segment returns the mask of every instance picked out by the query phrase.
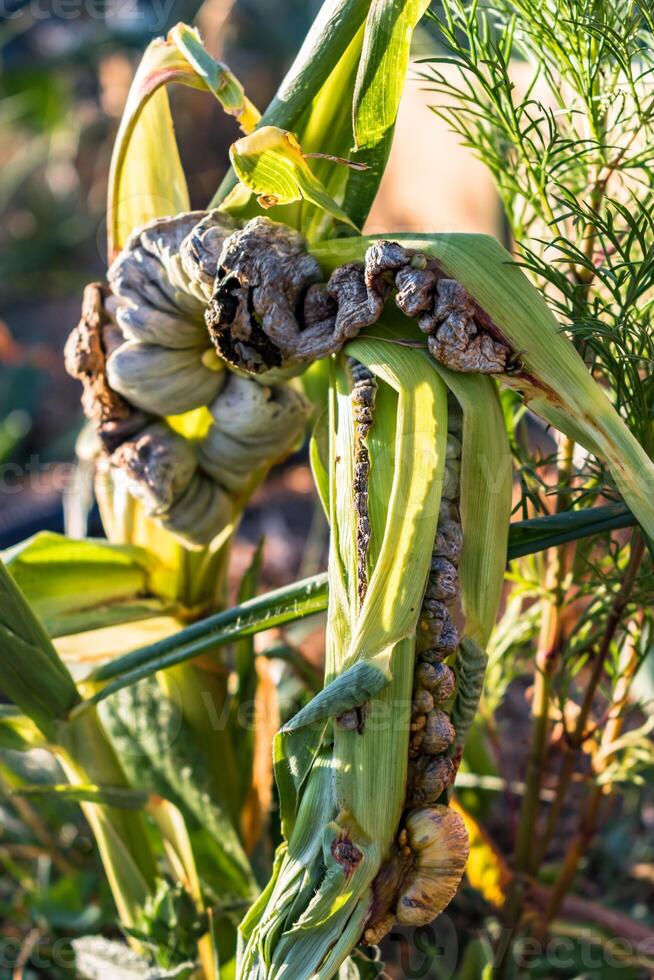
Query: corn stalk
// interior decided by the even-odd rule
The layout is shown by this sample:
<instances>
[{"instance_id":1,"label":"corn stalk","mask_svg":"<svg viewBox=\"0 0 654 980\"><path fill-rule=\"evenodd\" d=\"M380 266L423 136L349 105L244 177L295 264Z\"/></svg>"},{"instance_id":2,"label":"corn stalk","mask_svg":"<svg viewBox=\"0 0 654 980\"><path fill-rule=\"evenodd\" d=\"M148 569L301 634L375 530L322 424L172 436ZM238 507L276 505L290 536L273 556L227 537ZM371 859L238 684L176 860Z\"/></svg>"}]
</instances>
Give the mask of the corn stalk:
<instances>
[{"instance_id":1,"label":"corn stalk","mask_svg":"<svg viewBox=\"0 0 654 980\"><path fill-rule=\"evenodd\" d=\"M247 501L270 468L300 443L309 409L298 379L314 362L329 358L329 411L317 427L311 450L316 483L331 524L326 685L275 737L274 759L284 834L270 882L240 924L239 978L333 977L359 942L376 943L393 924L427 923L451 901L463 873L468 847L463 821L448 801L483 685L487 644L499 608L509 531L512 473L497 384L515 389L528 407L606 462L626 503L648 537L654 536L654 467L558 325L543 297L493 238L467 235L360 236L387 159L415 28L427 6L422 0L370 4L361 0L327 0L276 99L261 116L230 71L209 57L196 32L182 24L150 46L137 73L117 140L110 176L109 282L88 288L82 318L66 350L69 369L84 383L84 405L93 429L101 508L114 559L126 560L137 582L181 624L213 612L214 617L96 670L78 691L43 631L10 589L9 633L17 610L26 632L7 660L3 685L43 736L59 747L70 779L89 813L122 920L129 927L157 890L141 814L118 813L87 788L125 790L142 775L129 747L138 741L150 789L177 805L153 813L170 865L201 911L204 904L195 865L211 845L203 882L247 902L253 885L239 819L247 788L236 773L238 730L216 732L202 702L207 690L219 716L231 703L220 647L261 627L260 617L220 612L230 542ZM232 169L207 211L190 212L165 86L173 81L213 94L245 133L231 148ZM177 744L142 743L134 721L151 717L159 735L178 720L184 735ZM27 661L42 670L48 684L33 688L17 657L26 643ZM205 936L198 954L209 977L219 957ZM69 592L47 610L55 622L68 615ZM250 666L244 689L252 682L254 649L246 644L237 658ZM269 625L298 613L273 602ZM304 589L304 612L320 608L315 595ZM102 596L112 597L118 585L107 578ZM124 622L136 615L129 590ZM233 959L233 929L226 939L227 960ZM156 673L157 685L132 686Z\"/></svg>"}]
</instances>

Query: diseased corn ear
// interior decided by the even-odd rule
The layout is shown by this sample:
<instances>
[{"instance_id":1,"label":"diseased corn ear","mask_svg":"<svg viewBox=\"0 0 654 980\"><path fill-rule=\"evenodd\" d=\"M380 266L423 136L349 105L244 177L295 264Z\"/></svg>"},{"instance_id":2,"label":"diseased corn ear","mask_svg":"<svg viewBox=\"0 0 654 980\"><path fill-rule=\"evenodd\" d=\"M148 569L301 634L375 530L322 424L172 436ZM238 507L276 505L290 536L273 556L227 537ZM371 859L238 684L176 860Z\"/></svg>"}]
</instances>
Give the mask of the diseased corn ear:
<instances>
[{"instance_id":1,"label":"diseased corn ear","mask_svg":"<svg viewBox=\"0 0 654 980\"><path fill-rule=\"evenodd\" d=\"M206 473L231 492L242 493L253 482L253 476L287 455L302 436L311 406L302 393L289 385L264 385L253 379L229 373L226 385L215 402L207 408L212 420L206 435L198 444L199 463Z\"/></svg>"},{"instance_id":2,"label":"diseased corn ear","mask_svg":"<svg viewBox=\"0 0 654 980\"><path fill-rule=\"evenodd\" d=\"M464 822L457 812L447 806L438 805L412 810L406 821L408 845L413 853L413 864L404 881L396 909L397 919L401 925L419 926L428 924L451 902L461 882L469 852L469 841Z\"/></svg>"},{"instance_id":3,"label":"diseased corn ear","mask_svg":"<svg viewBox=\"0 0 654 980\"><path fill-rule=\"evenodd\" d=\"M462 374L448 369L431 359L433 365L461 405L463 416L460 487L460 511L463 539L459 570L462 605L465 617L465 634L481 647L485 647L496 622L502 595L512 503L513 472L512 457L496 384L492 379L482 375Z\"/></svg>"},{"instance_id":4,"label":"diseased corn ear","mask_svg":"<svg viewBox=\"0 0 654 980\"><path fill-rule=\"evenodd\" d=\"M176 350L129 340L116 349L107 360L107 378L112 389L120 394L129 402L144 411L163 416L181 414L212 403L217 397L225 382L226 374L223 366L209 349L210 358L204 358L197 349Z\"/></svg>"},{"instance_id":5,"label":"diseased corn ear","mask_svg":"<svg viewBox=\"0 0 654 980\"><path fill-rule=\"evenodd\" d=\"M616 486L648 535L654 539L654 465L613 407L601 386L595 382L577 351L558 324L541 293L529 282L507 251L490 236L449 234L416 236L394 234L392 243L370 237L320 243L311 249L326 273L345 263L365 260L368 289L387 295L390 288L380 273L392 273L398 290L395 301L408 316L419 316L420 327L429 335L428 346L433 355L457 371L493 373L506 385L518 390L531 409L609 464Z\"/></svg>"}]
</instances>

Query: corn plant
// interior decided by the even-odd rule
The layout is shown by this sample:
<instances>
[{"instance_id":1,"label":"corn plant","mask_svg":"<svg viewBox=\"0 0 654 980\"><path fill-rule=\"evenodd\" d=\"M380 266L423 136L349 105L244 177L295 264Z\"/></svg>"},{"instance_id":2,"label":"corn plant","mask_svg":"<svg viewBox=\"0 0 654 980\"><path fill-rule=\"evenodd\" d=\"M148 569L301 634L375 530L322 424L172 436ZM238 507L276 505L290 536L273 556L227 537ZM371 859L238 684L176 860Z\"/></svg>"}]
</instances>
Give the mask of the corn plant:
<instances>
[{"instance_id":1,"label":"corn plant","mask_svg":"<svg viewBox=\"0 0 654 980\"><path fill-rule=\"evenodd\" d=\"M208 55L196 31L181 24L148 48L135 77L116 142L108 183L108 281L87 287L81 318L66 347L67 369L82 382L88 426L79 448L93 468L108 543L39 537L8 554L2 574L3 687L20 711L2 717L6 739L53 748L69 783L50 790L82 803L97 841L123 929L139 956L154 950L165 927L178 930L182 953L172 965L207 977L332 977L356 966L355 947L376 945L395 924L426 925L450 903L464 874L469 847L465 821L452 803L453 786L482 692L489 639L498 615L507 554L523 554L600 529L638 522L644 536L654 536L654 466L559 324L544 296L497 241L485 236L448 234L364 236L361 232L388 158L414 30L427 9L424 1L327 0L278 94L262 115L231 72ZM225 609L229 548L243 510L270 468L301 444L311 409L301 378L316 361L326 361L329 380L309 444L315 483L331 528L328 575L256 599L256 566L243 581L237 609ZM512 483L511 452L500 387L607 466L624 506L593 509L555 526L536 522L514 528L509 547ZM238 731L238 708L254 697L271 704L270 683L255 662L252 634L324 609L328 601L324 687L265 744ZM230 149L231 170L204 211L191 211L165 86L182 83L214 96L244 132ZM261 834L266 790L254 762L258 752L276 781L283 833L268 883L261 890L249 860ZM74 679L52 643L104 661Z\"/></svg>"}]
</instances>

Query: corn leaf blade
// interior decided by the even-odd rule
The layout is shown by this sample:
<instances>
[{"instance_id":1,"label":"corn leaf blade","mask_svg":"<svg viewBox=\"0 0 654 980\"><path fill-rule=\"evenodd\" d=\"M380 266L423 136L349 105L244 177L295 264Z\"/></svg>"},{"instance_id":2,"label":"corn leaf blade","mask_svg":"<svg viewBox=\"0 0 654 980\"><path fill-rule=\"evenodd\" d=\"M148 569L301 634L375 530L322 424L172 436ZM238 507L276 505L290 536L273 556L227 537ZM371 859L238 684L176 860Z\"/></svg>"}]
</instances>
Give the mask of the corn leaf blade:
<instances>
[{"instance_id":1,"label":"corn leaf blade","mask_svg":"<svg viewBox=\"0 0 654 980\"><path fill-rule=\"evenodd\" d=\"M323 119L318 133L312 126L312 135L305 146L306 150L327 150L333 147L332 142L327 147L325 136L332 135L334 100L329 84L334 75L340 75L339 64L347 51L350 57L357 55L359 49L352 51L353 42L365 22L371 0L326 0L306 37L301 49L272 101L262 116L261 125L275 126L296 133L303 143L305 136L304 126L309 115L307 109L312 108L311 117ZM238 179L232 169L223 180L211 203L212 207L221 205L234 189ZM339 93L341 105L347 107L347 92L342 86ZM343 145L339 145L333 152L340 153ZM351 122L348 118L348 125L351 132Z\"/></svg>"},{"instance_id":2,"label":"corn leaf blade","mask_svg":"<svg viewBox=\"0 0 654 980\"><path fill-rule=\"evenodd\" d=\"M212 849L217 865L215 870L223 890L233 893L237 897L250 896L253 886L249 864L236 833L211 778L209 765L177 706L163 695L155 681L148 681L130 688L105 702L101 708L101 719L131 783L174 803L189 822L189 827L206 830L220 846Z\"/></svg>"},{"instance_id":3,"label":"corn leaf blade","mask_svg":"<svg viewBox=\"0 0 654 980\"><path fill-rule=\"evenodd\" d=\"M175 611L175 603L146 598L153 595L165 596L169 590L169 576L153 555L137 547L110 544L103 540L74 540L49 532L42 532L6 552L2 556L10 574L42 621L50 637L60 637L108 625Z\"/></svg>"},{"instance_id":4,"label":"corn leaf blade","mask_svg":"<svg viewBox=\"0 0 654 980\"><path fill-rule=\"evenodd\" d=\"M0 687L6 694L38 727L48 739L54 739L57 722L65 719L81 698L69 673L57 654L45 630L4 565L0 561Z\"/></svg>"},{"instance_id":5,"label":"corn leaf blade","mask_svg":"<svg viewBox=\"0 0 654 980\"><path fill-rule=\"evenodd\" d=\"M366 161L370 169L364 173L354 173L348 183L344 205L357 225L363 224L377 192L388 158L408 67L412 37L417 25L429 6L429 0L383 0L372 4L366 21L362 52L357 75L353 99L354 159Z\"/></svg>"}]
</instances>

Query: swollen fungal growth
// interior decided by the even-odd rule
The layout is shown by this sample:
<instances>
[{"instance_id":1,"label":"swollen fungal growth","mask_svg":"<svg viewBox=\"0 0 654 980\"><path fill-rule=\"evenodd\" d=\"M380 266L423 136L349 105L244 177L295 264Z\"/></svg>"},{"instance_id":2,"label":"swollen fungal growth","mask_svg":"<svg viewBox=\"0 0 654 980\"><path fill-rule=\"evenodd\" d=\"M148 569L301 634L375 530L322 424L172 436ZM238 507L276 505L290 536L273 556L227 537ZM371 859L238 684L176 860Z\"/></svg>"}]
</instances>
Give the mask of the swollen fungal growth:
<instances>
[{"instance_id":1,"label":"swollen fungal growth","mask_svg":"<svg viewBox=\"0 0 654 980\"><path fill-rule=\"evenodd\" d=\"M86 292L82 319L66 345L66 367L84 386L83 407L97 430L105 468L121 473L148 513L191 546L204 546L225 527L235 495L246 491L251 479L287 453L302 432L309 407L301 394L284 382L305 365L339 350L347 340L378 320L393 289L397 306L408 316L418 318L432 354L449 367L461 371L500 372L511 369L512 354L489 319L460 284L445 277L433 258L385 240L370 245L363 263L348 263L334 270L327 283L321 282L321 269L297 231L259 216L242 227L218 210L158 219L134 234L108 271L108 286L91 286ZM424 661L436 663L456 650L460 638L450 611L462 538L457 520L445 515L439 529L431 575L418 631L418 648ZM153 489L151 464L142 465L146 449L152 459L170 458L170 435L154 422L202 408L207 408L212 420L204 437L187 444L198 472L183 491L175 480L166 484L165 505ZM362 601L367 587L367 557L370 534L367 491L369 460L365 441L372 419L374 384L363 369L356 368L353 397L356 433L355 498L357 517L358 593ZM452 432L443 499L454 500L458 491L460 442ZM203 519L188 518L204 508ZM438 744L430 735L425 745Z\"/></svg>"},{"instance_id":2,"label":"swollen fungal growth","mask_svg":"<svg viewBox=\"0 0 654 980\"><path fill-rule=\"evenodd\" d=\"M225 240L219 258L214 291L206 313L206 320L210 334L221 357L234 366L256 374L276 369L292 371L336 351L365 326L375 322L383 310L383 298L366 289L363 264L347 264L335 270L327 284L321 284L320 265L306 250L306 245L301 235L284 225L259 216Z\"/></svg>"},{"instance_id":3,"label":"swollen fungal growth","mask_svg":"<svg viewBox=\"0 0 654 980\"><path fill-rule=\"evenodd\" d=\"M463 541L458 505L461 445L460 438L461 413L458 405L451 398L448 415L448 435L441 507L433 549L431 566L417 628L416 641L417 658L414 675L414 694L409 752L410 760L407 800L407 806L436 802L454 778L455 770L449 751L456 738L456 733L448 715L441 707L451 702L455 691L455 677L452 668L444 661L456 654L461 639L456 621L461 619L458 571ZM428 711L423 710L429 703L427 693L433 703Z\"/></svg>"},{"instance_id":4,"label":"swollen fungal growth","mask_svg":"<svg viewBox=\"0 0 654 980\"><path fill-rule=\"evenodd\" d=\"M370 458L366 442L367 436L373 421L374 406L377 386L374 376L365 366L351 359L350 363L354 385L351 397L354 426L354 502L356 517L357 556L357 586L359 602L363 603L367 591L368 579L368 555L371 532L369 509Z\"/></svg>"},{"instance_id":5,"label":"swollen fungal growth","mask_svg":"<svg viewBox=\"0 0 654 980\"><path fill-rule=\"evenodd\" d=\"M407 846L411 849L413 860L402 882L396 909L397 921L403 925L418 926L427 924L450 903L456 893L462 878L469 853L469 842L466 829L460 814L448 807L440 805L413 810L408 816L406 822Z\"/></svg>"},{"instance_id":6,"label":"swollen fungal growth","mask_svg":"<svg viewBox=\"0 0 654 980\"><path fill-rule=\"evenodd\" d=\"M148 515L191 547L205 547L234 519L240 496L249 489L270 465L286 456L303 431L310 406L301 393L289 385L235 375L217 355L203 318L213 294L223 247L236 230L233 222L218 211L192 213L155 221L133 235L108 272L108 286L87 287L81 321L67 342L66 362L69 372L84 383L83 409L96 428L101 450L97 468L110 472L114 484L122 482ZM191 439L176 433L164 419L198 409L207 409L208 419L201 436Z\"/></svg>"},{"instance_id":7,"label":"swollen fungal growth","mask_svg":"<svg viewBox=\"0 0 654 980\"><path fill-rule=\"evenodd\" d=\"M320 283L321 273L317 261L307 253L303 237L288 227L259 216L224 239L217 261L217 276L205 319L219 356L235 367L257 374L273 370L292 371L339 350L346 341L379 320L390 293L396 289L395 304L409 317L418 318L421 329L428 334L428 348L439 361L457 371L500 373L511 368L511 352L490 320L461 284L444 276L434 259L383 239L369 246L363 263L347 263L333 271L327 283Z\"/></svg>"}]
</instances>

